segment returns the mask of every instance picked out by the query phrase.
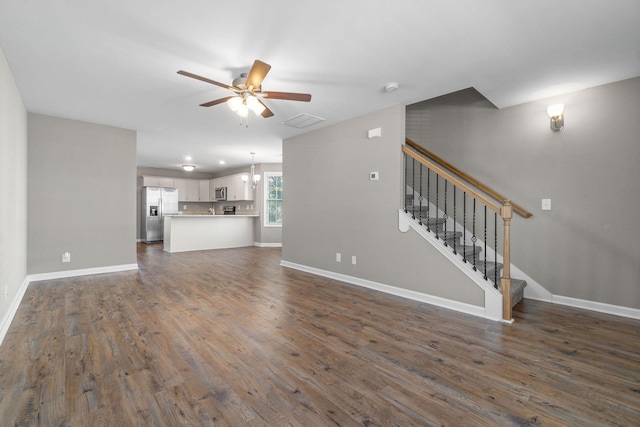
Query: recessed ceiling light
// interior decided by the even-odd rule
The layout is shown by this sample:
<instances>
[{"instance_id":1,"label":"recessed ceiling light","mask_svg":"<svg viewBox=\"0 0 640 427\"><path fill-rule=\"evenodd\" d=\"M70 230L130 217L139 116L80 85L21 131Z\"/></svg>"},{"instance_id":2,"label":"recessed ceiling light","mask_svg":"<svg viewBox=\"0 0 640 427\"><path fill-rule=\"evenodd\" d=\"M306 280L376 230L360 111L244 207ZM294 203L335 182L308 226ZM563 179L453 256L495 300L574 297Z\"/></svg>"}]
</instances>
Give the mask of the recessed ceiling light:
<instances>
[{"instance_id":1,"label":"recessed ceiling light","mask_svg":"<svg viewBox=\"0 0 640 427\"><path fill-rule=\"evenodd\" d=\"M226 163L225 160L220 160L219 163L220 165L224 165Z\"/></svg>"},{"instance_id":2,"label":"recessed ceiling light","mask_svg":"<svg viewBox=\"0 0 640 427\"><path fill-rule=\"evenodd\" d=\"M190 161L192 160L192 157L190 156L185 156L185 160Z\"/></svg>"}]
</instances>

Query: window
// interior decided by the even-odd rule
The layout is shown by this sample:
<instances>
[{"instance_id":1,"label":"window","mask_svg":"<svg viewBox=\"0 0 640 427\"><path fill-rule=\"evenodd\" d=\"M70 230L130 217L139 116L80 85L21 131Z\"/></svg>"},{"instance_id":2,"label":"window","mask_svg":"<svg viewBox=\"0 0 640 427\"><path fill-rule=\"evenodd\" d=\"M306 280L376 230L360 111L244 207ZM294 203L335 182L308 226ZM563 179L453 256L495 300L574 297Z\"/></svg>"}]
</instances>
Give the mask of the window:
<instances>
[{"instance_id":1,"label":"window","mask_svg":"<svg viewBox=\"0 0 640 427\"><path fill-rule=\"evenodd\" d=\"M264 223L265 227L282 227L282 208L283 186L283 178L281 172L268 172L264 174L265 179L264 180L265 208Z\"/></svg>"}]
</instances>

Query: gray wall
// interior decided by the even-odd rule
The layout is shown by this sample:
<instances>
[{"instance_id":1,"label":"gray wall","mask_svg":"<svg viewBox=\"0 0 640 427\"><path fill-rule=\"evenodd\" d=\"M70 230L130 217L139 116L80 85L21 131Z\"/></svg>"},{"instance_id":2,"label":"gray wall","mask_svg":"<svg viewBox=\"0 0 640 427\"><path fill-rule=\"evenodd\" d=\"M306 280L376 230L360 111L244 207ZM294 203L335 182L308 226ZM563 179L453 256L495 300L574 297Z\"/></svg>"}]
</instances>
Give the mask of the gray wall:
<instances>
[{"instance_id":1,"label":"gray wall","mask_svg":"<svg viewBox=\"0 0 640 427\"><path fill-rule=\"evenodd\" d=\"M285 180L283 242L282 258L286 261L479 306L484 306L484 294L459 270L413 231L402 233L398 230L398 212L403 198L401 146L404 142L405 128L404 107L396 106L285 140L283 144L283 176ZM367 139L367 130L382 127L382 138ZM380 173L380 181L369 181L369 174L372 170ZM336 262L336 252L342 253L342 263ZM357 265L351 265L351 255L357 255Z\"/></svg>"},{"instance_id":2,"label":"gray wall","mask_svg":"<svg viewBox=\"0 0 640 427\"><path fill-rule=\"evenodd\" d=\"M9 312L11 304L16 298L27 274L27 112L2 50L0 48L0 320L4 320Z\"/></svg>"},{"instance_id":3,"label":"gray wall","mask_svg":"<svg viewBox=\"0 0 640 427\"><path fill-rule=\"evenodd\" d=\"M132 264L136 264L135 230L136 170L136 135L134 131L29 113L28 121L28 274ZM71 263L61 263L61 254L66 251L71 252Z\"/></svg>"},{"instance_id":4,"label":"gray wall","mask_svg":"<svg viewBox=\"0 0 640 427\"><path fill-rule=\"evenodd\" d=\"M514 264L555 295L640 309L640 228L637 215L640 203L640 77L549 99L498 110L472 90L463 91L407 107L407 136L446 160L530 210L535 215L529 220L516 215L512 223L512 259ZM550 131L546 107L555 102L565 102L565 129L559 133ZM540 211L541 198L552 198L552 211Z\"/></svg>"}]
</instances>

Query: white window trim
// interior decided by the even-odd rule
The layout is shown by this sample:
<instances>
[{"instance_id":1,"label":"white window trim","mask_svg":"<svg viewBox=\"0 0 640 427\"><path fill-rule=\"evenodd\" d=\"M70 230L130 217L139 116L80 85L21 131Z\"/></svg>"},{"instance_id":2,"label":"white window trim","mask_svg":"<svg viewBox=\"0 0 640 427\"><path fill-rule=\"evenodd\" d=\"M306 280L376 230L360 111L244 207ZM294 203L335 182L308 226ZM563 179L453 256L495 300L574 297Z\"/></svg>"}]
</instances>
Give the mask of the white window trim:
<instances>
[{"instance_id":1,"label":"white window trim","mask_svg":"<svg viewBox=\"0 0 640 427\"><path fill-rule=\"evenodd\" d=\"M282 224L273 224L269 223L268 202L269 201L268 197L269 191L268 184L269 180L268 178L272 176L278 176L282 177L282 172L264 172L263 189L263 206L264 218L263 225L265 228L270 227L282 228Z\"/></svg>"}]
</instances>

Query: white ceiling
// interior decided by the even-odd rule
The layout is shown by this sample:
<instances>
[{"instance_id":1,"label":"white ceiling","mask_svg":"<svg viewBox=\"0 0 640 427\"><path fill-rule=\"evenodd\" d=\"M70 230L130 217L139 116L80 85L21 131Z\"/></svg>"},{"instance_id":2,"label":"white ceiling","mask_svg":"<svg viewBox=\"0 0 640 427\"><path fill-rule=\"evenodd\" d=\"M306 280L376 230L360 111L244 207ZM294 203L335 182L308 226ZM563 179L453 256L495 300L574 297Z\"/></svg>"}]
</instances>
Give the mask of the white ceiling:
<instances>
[{"instance_id":1,"label":"white ceiling","mask_svg":"<svg viewBox=\"0 0 640 427\"><path fill-rule=\"evenodd\" d=\"M199 171L213 172L250 163L250 152L256 152L255 163L281 162L281 139L396 104L406 105L473 86L500 108L640 75L640 0L484 0L391 0L307 1L118 0L104 1L68 0L0 0L0 42L28 111L131 129L138 131L138 166L178 169L188 154ZM181 69L228 84L242 72L248 72L255 58L273 66L263 83L263 90L312 93L311 103L267 99L274 118L250 117L248 127L239 125L239 119L223 104L205 109L198 104L231 94L227 90L176 74ZM324 123L300 130L280 124L300 112L326 118ZM394 80L401 88L388 94L382 88ZM217 162L227 160L223 168Z\"/></svg>"}]
</instances>

